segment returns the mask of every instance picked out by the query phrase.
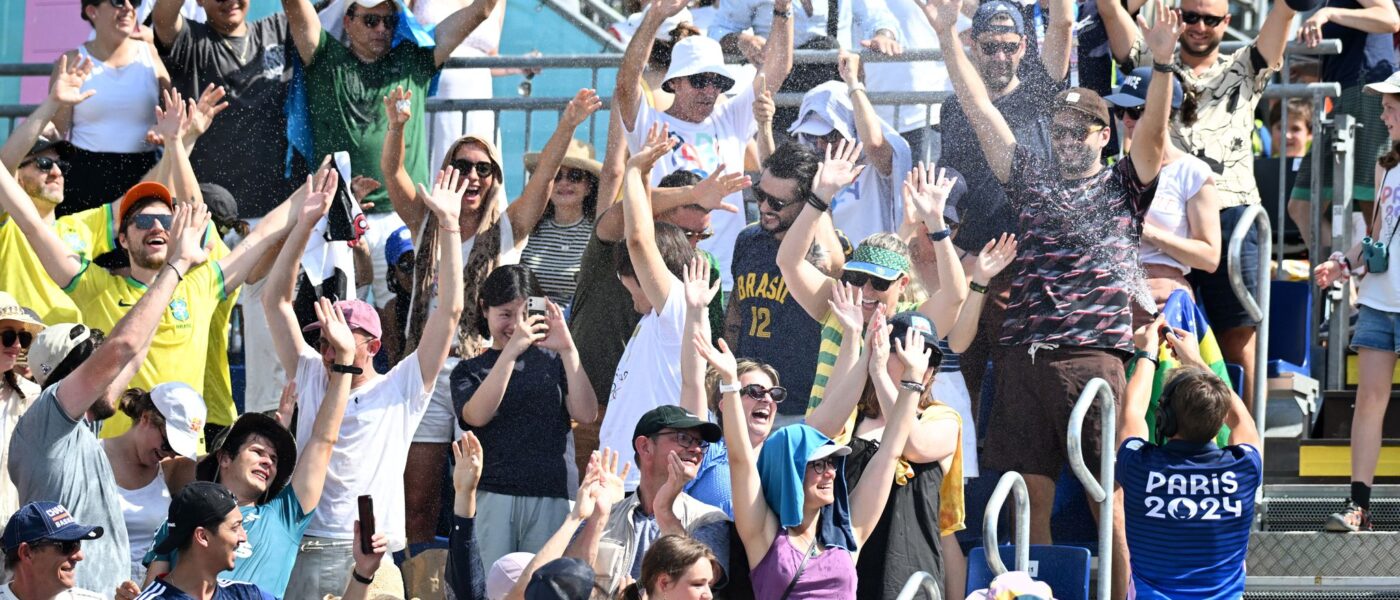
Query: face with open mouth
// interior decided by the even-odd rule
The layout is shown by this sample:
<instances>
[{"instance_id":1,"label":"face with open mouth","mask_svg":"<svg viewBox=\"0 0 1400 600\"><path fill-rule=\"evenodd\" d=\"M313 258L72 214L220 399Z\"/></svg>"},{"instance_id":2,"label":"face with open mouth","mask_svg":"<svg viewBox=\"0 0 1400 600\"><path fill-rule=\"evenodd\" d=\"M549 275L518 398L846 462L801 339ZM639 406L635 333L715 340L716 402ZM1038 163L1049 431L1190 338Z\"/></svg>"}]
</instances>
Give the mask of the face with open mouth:
<instances>
[{"instance_id":1,"label":"face with open mouth","mask_svg":"<svg viewBox=\"0 0 1400 600\"><path fill-rule=\"evenodd\" d=\"M135 215L128 218L119 240L122 246L127 250L132 264L151 270L160 269L167 259L172 233L168 230L173 215L170 207L159 201L153 201L138 207Z\"/></svg>"},{"instance_id":2,"label":"face with open mouth","mask_svg":"<svg viewBox=\"0 0 1400 600\"><path fill-rule=\"evenodd\" d=\"M232 458L225 455L220 457L221 481L242 501L260 496L268 490L277 475L277 454L272 441L260 435L250 435Z\"/></svg>"},{"instance_id":3,"label":"face with open mouth","mask_svg":"<svg viewBox=\"0 0 1400 600\"><path fill-rule=\"evenodd\" d=\"M476 165L483 164L490 165L494 164L487 149L478 142L469 141L459 145L452 157L453 166L471 164L470 168L464 168L460 176L465 178L466 184L461 199L460 211L463 216L483 209L486 199L491 198L491 194L497 182L494 169L490 170L483 176Z\"/></svg>"},{"instance_id":4,"label":"face with open mouth","mask_svg":"<svg viewBox=\"0 0 1400 600\"><path fill-rule=\"evenodd\" d=\"M760 398L756 398L747 393L741 393L741 398L743 409L747 415L750 441L755 447L762 443L771 432L774 420L777 414L777 406L772 397L771 393L765 394ZM772 388L775 384L767 374L760 370L756 369L740 374L739 379L741 390L751 385L756 385L766 389Z\"/></svg>"}]
</instances>

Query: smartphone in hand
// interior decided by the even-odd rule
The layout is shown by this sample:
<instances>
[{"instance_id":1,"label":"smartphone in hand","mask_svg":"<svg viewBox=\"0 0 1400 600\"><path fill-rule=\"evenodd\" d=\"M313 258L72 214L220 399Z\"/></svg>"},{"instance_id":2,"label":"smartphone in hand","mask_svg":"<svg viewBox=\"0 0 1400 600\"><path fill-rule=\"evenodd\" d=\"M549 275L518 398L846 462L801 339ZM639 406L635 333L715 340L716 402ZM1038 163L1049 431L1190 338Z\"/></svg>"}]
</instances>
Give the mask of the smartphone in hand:
<instances>
[{"instance_id":1,"label":"smartphone in hand","mask_svg":"<svg viewBox=\"0 0 1400 600\"><path fill-rule=\"evenodd\" d=\"M373 501L371 495L360 495L358 499L359 523L359 529L360 537L358 541L360 545L361 551L365 555L373 554L372 545L372 539L375 533L375 521L373 509Z\"/></svg>"}]
</instances>

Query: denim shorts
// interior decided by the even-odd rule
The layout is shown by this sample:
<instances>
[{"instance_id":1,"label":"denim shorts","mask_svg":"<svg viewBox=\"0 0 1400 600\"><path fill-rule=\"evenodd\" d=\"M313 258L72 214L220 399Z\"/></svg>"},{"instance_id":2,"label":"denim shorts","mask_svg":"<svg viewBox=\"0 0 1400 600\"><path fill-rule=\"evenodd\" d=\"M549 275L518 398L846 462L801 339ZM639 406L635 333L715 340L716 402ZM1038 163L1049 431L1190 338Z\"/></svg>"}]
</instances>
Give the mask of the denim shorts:
<instances>
[{"instance_id":1,"label":"denim shorts","mask_svg":"<svg viewBox=\"0 0 1400 600\"><path fill-rule=\"evenodd\" d=\"M1362 304L1360 310L1351 344L1351 350L1357 350L1362 348L1393 352L1400 354L1400 313L1383 311Z\"/></svg>"}]
</instances>

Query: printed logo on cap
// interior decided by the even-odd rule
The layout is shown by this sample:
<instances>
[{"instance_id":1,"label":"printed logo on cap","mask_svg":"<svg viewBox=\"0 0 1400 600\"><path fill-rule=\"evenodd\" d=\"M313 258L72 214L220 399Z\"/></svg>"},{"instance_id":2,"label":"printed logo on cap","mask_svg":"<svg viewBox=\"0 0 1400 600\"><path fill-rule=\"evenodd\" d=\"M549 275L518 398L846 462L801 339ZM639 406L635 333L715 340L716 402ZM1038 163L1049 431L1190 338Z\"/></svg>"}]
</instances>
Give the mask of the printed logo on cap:
<instances>
[{"instance_id":1,"label":"printed logo on cap","mask_svg":"<svg viewBox=\"0 0 1400 600\"><path fill-rule=\"evenodd\" d=\"M916 315L911 318L910 328L923 334L932 336L932 329L930 321L922 315Z\"/></svg>"},{"instance_id":2,"label":"printed logo on cap","mask_svg":"<svg viewBox=\"0 0 1400 600\"><path fill-rule=\"evenodd\" d=\"M1142 81L1141 77L1134 75L1129 75L1124 78L1122 86L1125 88L1137 89L1141 85Z\"/></svg>"},{"instance_id":3,"label":"printed logo on cap","mask_svg":"<svg viewBox=\"0 0 1400 600\"><path fill-rule=\"evenodd\" d=\"M66 508L60 505L49 508L45 511L45 515L51 519L55 529L61 528L76 522Z\"/></svg>"}]
</instances>

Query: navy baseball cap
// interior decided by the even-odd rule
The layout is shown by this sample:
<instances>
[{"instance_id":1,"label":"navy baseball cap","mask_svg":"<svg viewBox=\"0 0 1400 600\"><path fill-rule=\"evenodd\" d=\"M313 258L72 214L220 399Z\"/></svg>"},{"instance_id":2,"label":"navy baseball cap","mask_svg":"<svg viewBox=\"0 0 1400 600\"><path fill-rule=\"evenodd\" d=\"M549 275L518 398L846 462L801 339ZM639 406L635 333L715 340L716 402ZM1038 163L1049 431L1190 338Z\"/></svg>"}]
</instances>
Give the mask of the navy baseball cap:
<instances>
[{"instance_id":1,"label":"navy baseball cap","mask_svg":"<svg viewBox=\"0 0 1400 600\"><path fill-rule=\"evenodd\" d=\"M47 540L64 542L97 539L103 536L104 530L99 526L87 526L79 524L65 507L55 502L37 501L25 505L10 517L0 538L0 543L7 554L15 551L21 544Z\"/></svg>"},{"instance_id":2,"label":"navy baseball cap","mask_svg":"<svg viewBox=\"0 0 1400 600\"><path fill-rule=\"evenodd\" d=\"M1114 93L1103 99L1117 108L1137 108L1145 105L1148 86L1154 74L1152 67L1141 67L1134 70L1124 77L1121 84ZM1181 83L1176 77L1172 76L1172 96L1171 107L1179 110L1184 98L1184 93Z\"/></svg>"},{"instance_id":3,"label":"navy baseball cap","mask_svg":"<svg viewBox=\"0 0 1400 600\"><path fill-rule=\"evenodd\" d=\"M931 349L930 367L936 369L941 365L943 354L933 323L929 318L918 311L914 310L899 313L890 318L890 340L891 348L895 348L895 342L902 342L910 329L914 330L922 337L926 348Z\"/></svg>"},{"instance_id":4,"label":"navy baseball cap","mask_svg":"<svg viewBox=\"0 0 1400 600\"><path fill-rule=\"evenodd\" d=\"M994 0L982 4L975 13L972 20L972 35L976 36L986 33L1013 33L1024 35L1026 31L1023 17L1019 9L1011 3L1004 0ZM999 23L992 22L1003 17L1010 18L1011 24Z\"/></svg>"}]
</instances>

